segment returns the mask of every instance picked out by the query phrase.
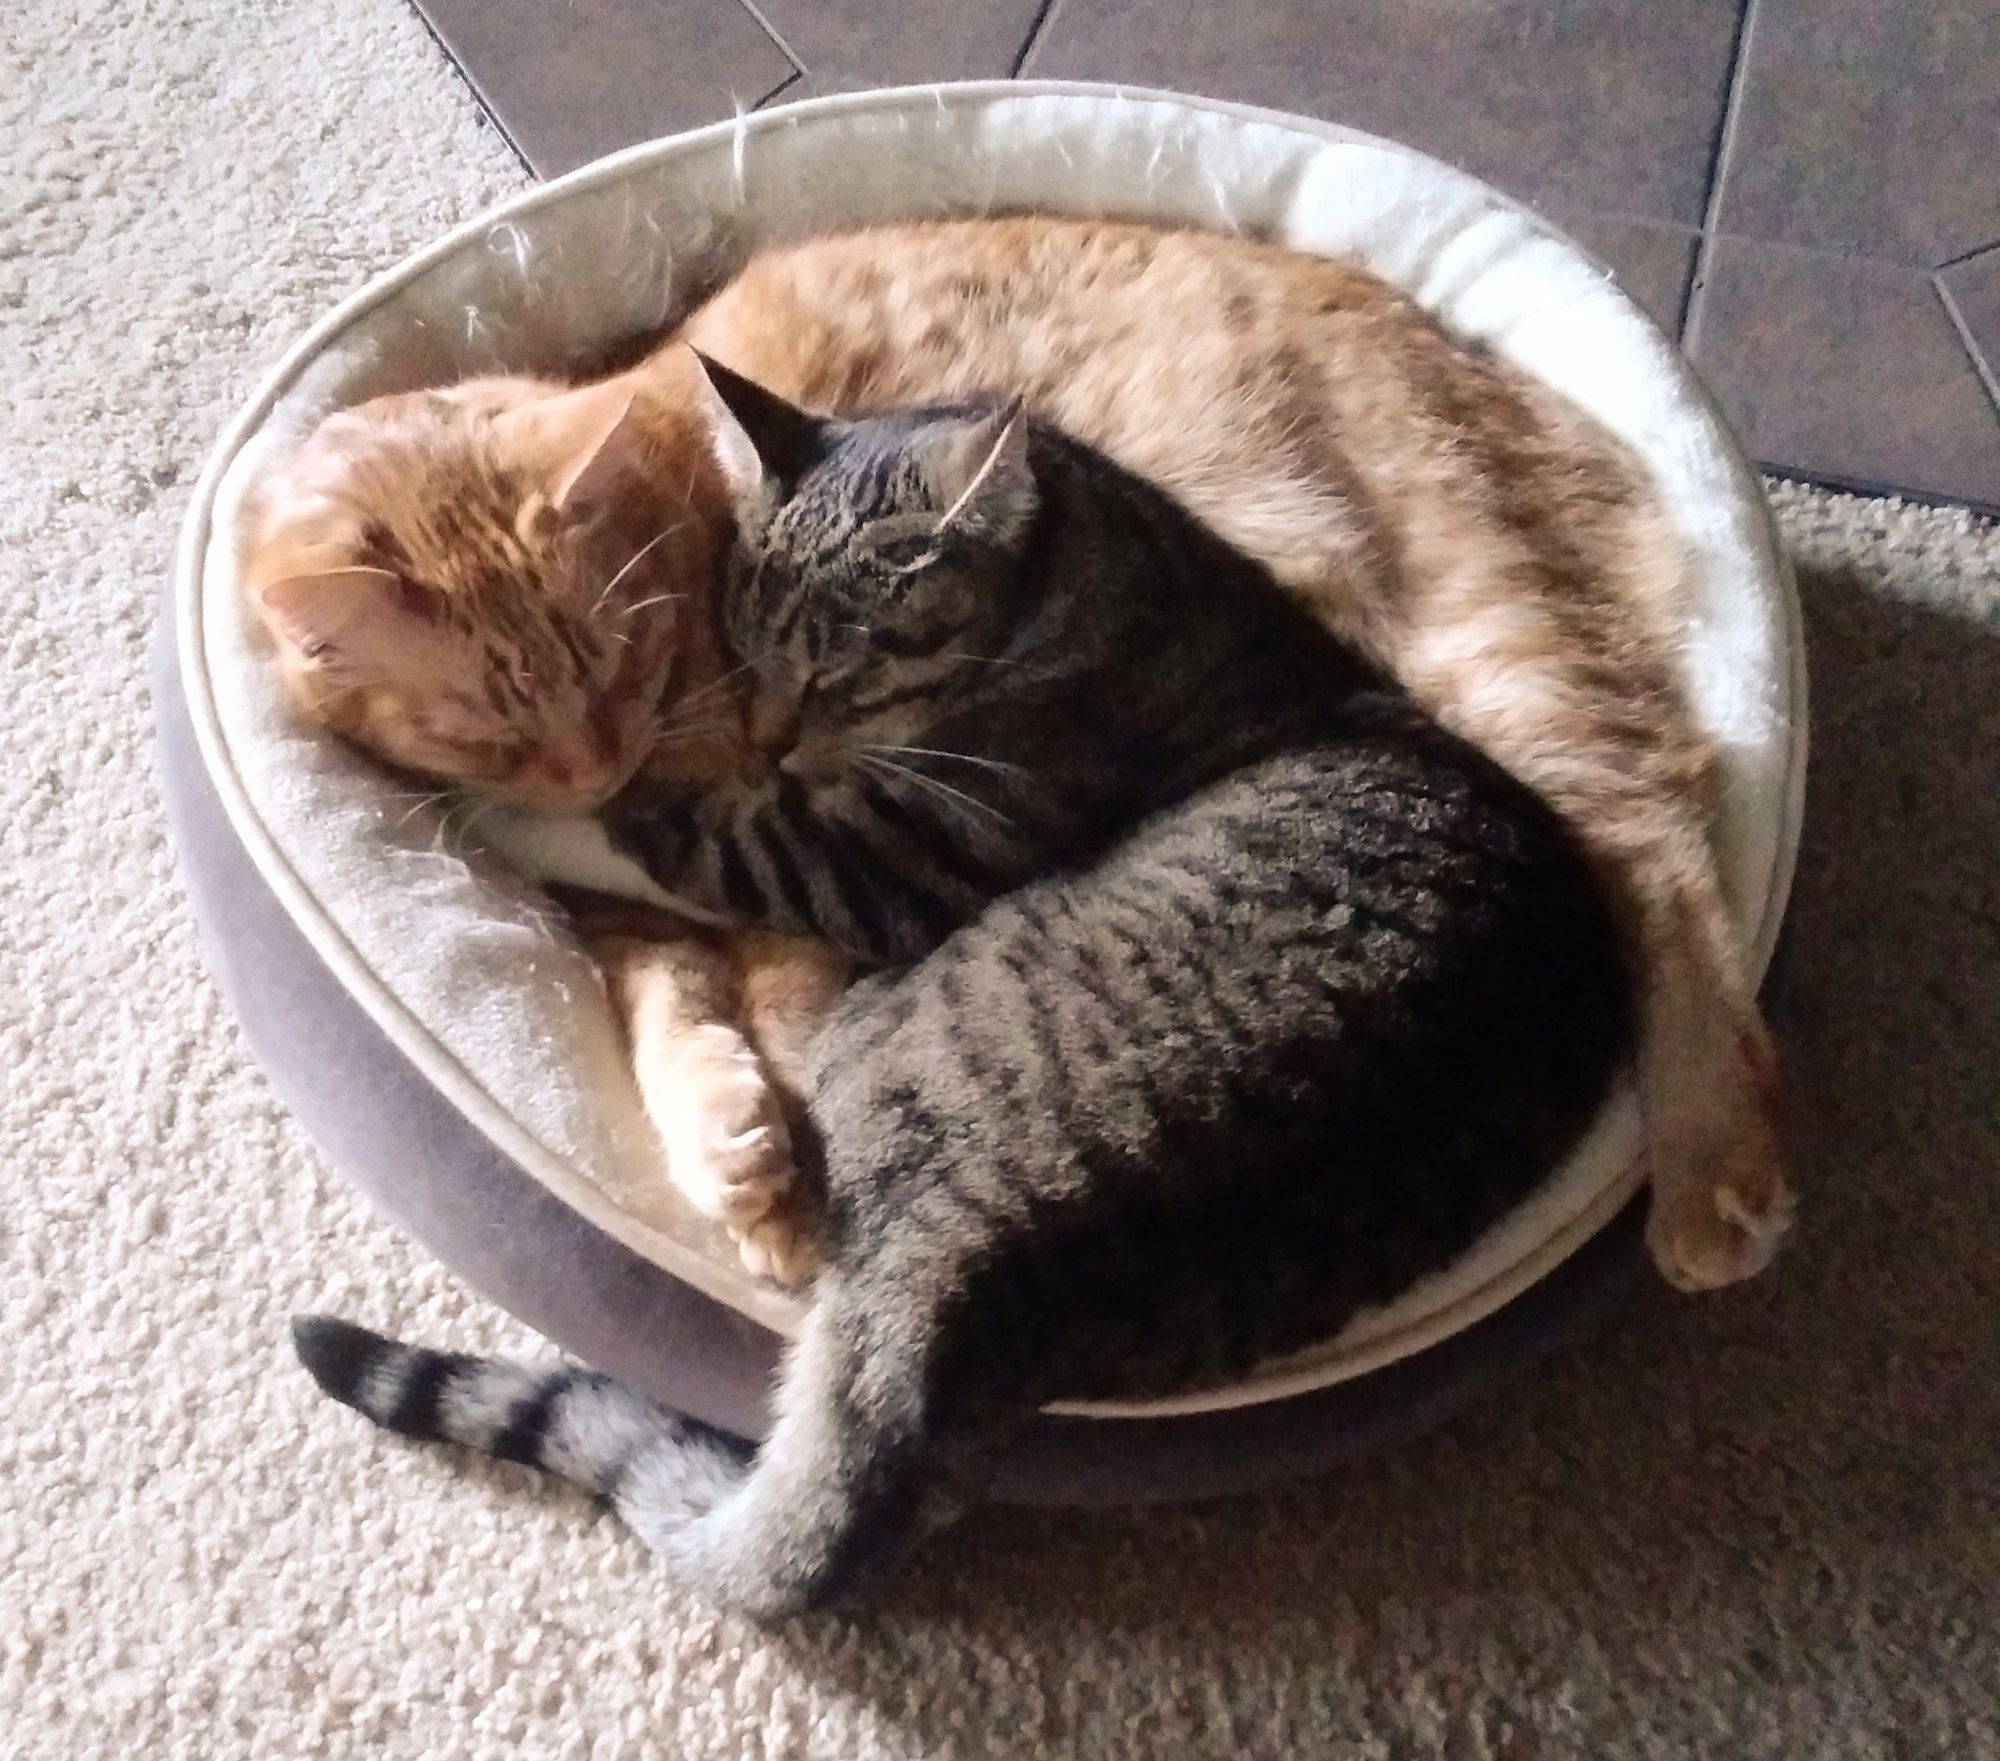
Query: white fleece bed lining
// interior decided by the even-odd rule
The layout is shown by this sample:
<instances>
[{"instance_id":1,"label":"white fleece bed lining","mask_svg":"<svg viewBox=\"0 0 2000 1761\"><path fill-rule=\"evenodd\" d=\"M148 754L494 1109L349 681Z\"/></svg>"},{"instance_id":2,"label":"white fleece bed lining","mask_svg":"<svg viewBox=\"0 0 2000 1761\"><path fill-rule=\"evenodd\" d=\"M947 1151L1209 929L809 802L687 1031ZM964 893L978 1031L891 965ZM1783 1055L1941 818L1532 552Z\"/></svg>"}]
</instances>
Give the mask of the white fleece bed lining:
<instances>
[{"instance_id":1,"label":"white fleece bed lining","mask_svg":"<svg viewBox=\"0 0 2000 1761\"><path fill-rule=\"evenodd\" d=\"M871 220L1026 206L1246 225L1283 241L1363 259L1441 315L1565 390L1640 448L1701 565L1702 602L1689 608L1689 684L1724 757L1727 805L1718 837L1740 922L1763 961L1776 935L1796 844L1804 726L1796 607L1755 481L1684 366L1590 260L1516 205L1432 161L1349 131L1206 101L1054 83L997 83L821 99L631 150L502 205L387 273L329 315L277 365L219 443L199 482L180 545L178 606L183 677L206 768L257 868L316 951L404 1056L508 1158L599 1228L704 1293L784 1332L796 1325L797 1302L740 1274L727 1247L665 1190L597 978L579 951L547 934L534 896L474 853L462 859L437 827L358 760L294 727L233 586L233 512L260 460L332 405L499 365L541 371L659 321L673 303L670 287L737 257L753 241ZM1226 1391L1181 1400L1059 1409L1139 1417L1277 1398L1365 1373L1461 1331L1543 1276L1613 1216L1640 1181L1636 1106L1621 1092L1567 1168L1459 1262L1318 1350ZM1062 171L1033 189L1023 161Z\"/></svg>"}]
</instances>

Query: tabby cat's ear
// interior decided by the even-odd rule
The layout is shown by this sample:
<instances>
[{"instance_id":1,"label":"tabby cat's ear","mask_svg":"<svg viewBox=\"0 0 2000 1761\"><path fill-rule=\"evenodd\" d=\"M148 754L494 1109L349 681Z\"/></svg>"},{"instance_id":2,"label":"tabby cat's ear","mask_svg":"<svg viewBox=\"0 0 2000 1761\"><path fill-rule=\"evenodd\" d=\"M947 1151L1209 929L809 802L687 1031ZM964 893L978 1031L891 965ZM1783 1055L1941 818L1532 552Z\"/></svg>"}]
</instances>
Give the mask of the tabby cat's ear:
<instances>
[{"instance_id":1,"label":"tabby cat's ear","mask_svg":"<svg viewBox=\"0 0 2000 1761\"><path fill-rule=\"evenodd\" d=\"M567 513L583 516L614 495L621 481L643 466L646 434L634 407L635 388L631 381L621 378L534 400L502 415L497 422L512 446L525 455L546 480L553 505Z\"/></svg>"},{"instance_id":2,"label":"tabby cat's ear","mask_svg":"<svg viewBox=\"0 0 2000 1761\"><path fill-rule=\"evenodd\" d=\"M256 600L274 635L309 661L365 661L369 654L406 638L412 625L429 623L436 612L428 594L392 571L360 566L292 575L268 582L257 589Z\"/></svg>"},{"instance_id":3,"label":"tabby cat's ear","mask_svg":"<svg viewBox=\"0 0 2000 1761\"><path fill-rule=\"evenodd\" d=\"M941 423L923 432L917 441L918 463L939 513L938 530L973 530L1003 542L1027 527L1036 507L1036 490L1028 455L1029 427L1021 401L1017 399L976 422Z\"/></svg>"},{"instance_id":4,"label":"tabby cat's ear","mask_svg":"<svg viewBox=\"0 0 2000 1761\"><path fill-rule=\"evenodd\" d=\"M787 493L824 452L826 423L695 350L691 350L720 406L714 412L714 442L717 459L736 493L745 496L769 478Z\"/></svg>"}]
</instances>

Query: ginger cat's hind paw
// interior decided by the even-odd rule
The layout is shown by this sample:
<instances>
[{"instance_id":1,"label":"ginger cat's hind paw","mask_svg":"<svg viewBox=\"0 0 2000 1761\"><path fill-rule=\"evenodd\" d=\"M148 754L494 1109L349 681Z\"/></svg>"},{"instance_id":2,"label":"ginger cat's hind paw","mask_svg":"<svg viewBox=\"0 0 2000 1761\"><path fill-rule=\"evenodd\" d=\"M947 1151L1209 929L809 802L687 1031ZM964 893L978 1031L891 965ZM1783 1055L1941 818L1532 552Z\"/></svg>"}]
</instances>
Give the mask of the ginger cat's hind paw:
<instances>
[{"instance_id":1,"label":"ginger cat's hind paw","mask_svg":"<svg viewBox=\"0 0 2000 1761\"><path fill-rule=\"evenodd\" d=\"M806 1283L819 1271L823 1257L812 1221L796 1190L783 1195L764 1215L736 1234L742 1264L754 1275L785 1286L797 1286Z\"/></svg>"},{"instance_id":2,"label":"ginger cat's hind paw","mask_svg":"<svg viewBox=\"0 0 2000 1761\"><path fill-rule=\"evenodd\" d=\"M1736 1146L1738 1154L1715 1163L1709 1172L1655 1185L1646 1232L1648 1248L1661 1274L1678 1289L1695 1294L1716 1289L1751 1278L1770 1264L1792 1224L1794 1203L1775 1141L1768 1132L1758 1131Z\"/></svg>"},{"instance_id":3,"label":"ginger cat's hind paw","mask_svg":"<svg viewBox=\"0 0 2000 1761\"><path fill-rule=\"evenodd\" d=\"M1751 1278L1769 1266L1792 1224L1794 1207L1781 1126L1776 1057L1767 1034L1755 1019L1729 1019L1703 985L1688 981L1668 989L1642 1058L1652 1196L1645 1237L1654 1263L1669 1283L1690 1294L1713 1290Z\"/></svg>"}]
</instances>

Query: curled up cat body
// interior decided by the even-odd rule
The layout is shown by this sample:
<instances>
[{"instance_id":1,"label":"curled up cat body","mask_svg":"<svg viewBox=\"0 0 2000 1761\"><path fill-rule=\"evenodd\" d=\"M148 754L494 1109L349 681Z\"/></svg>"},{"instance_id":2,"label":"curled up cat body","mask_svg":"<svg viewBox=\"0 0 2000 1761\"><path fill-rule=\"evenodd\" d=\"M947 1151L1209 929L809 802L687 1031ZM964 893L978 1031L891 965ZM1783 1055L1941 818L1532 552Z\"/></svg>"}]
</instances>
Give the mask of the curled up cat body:
<instances>
[{"instance_id":1,"label":"curled up cat body","mask_svg":"<svg viewBox=\"0 0 2000 1761\"><path fill-rule=\"evenodd\" d=\"M1610 889L1640 985L1639 1078L1653 1196L1648 1242L1664 1275L1685 1289L1712 1289L1760 1271L1785 1233L1791 1202L1773 1119L1772 1060L1707 836L1713 759L1686 705L1677 652L1687 612L1681 554L1638 460L1572 408L1488 351L1449 336L1408 300L1358 268L1231 238L1121 224L1026 218L885 227L761 252L676 334L800 405L849 412L1009 393L1173 496L1272 573L1295 602L1389 671L1428 710L1550 800L1580 838ZM495 798L588 813L634 773L703 788L743 762L710 616L733 513L705 447L705 390L672 340L617 377L589 387L500 379L388 399L333 417L273 488L244 570L308 714L397 766ZM732 998L759 969L728 948L625 949L614 963L614 988L700 1037L653 1035L673 1066L681 1143L668 1172L712 1215L777 1184L783 1157L742 1154L772 1098L744 1075L751 1042L687 1001ZM637 647L668 669L644 716L630 712ZM948 760L902 758L956 787ZM716 1102L701 1130L686 1125L701 1095Z\"/></svg>"},{"instance_id":2,"label":"curled up cat body","mask_svg":"<svg viewBox=\"0 0 2000 1761\"><path fill-rule=\"evenodd\" d=\"M1553 1169L1593 1117L1630 1045L1630 981L1612 915L1588 861L1553 812L1284 596L1264 572L1103 456L1013 411L958 407L842 424L810 418L719 374L739 427L726 443L749 509L722 620L734 661L751 669L767 768L682 804L630 791L609 809L615 835L671 885L743 919L790 924L889 967L850 986L806 1051L804 1080L824 1145L823 1268L778 1389L774 1428L754 1456L599 1377L430 1354L324 1319L300 1323L300 1352L327 1389L390 1428L482 1447L559 1472L604 1494L683 1582L765 1617L866 1594L922 1533L978 1495L993 1455L1046 1401L1198 1387L1314 1341L1452 1259ZM949 752L965 774L944 790L883 756Z\"/></svg>"}]
</instances>

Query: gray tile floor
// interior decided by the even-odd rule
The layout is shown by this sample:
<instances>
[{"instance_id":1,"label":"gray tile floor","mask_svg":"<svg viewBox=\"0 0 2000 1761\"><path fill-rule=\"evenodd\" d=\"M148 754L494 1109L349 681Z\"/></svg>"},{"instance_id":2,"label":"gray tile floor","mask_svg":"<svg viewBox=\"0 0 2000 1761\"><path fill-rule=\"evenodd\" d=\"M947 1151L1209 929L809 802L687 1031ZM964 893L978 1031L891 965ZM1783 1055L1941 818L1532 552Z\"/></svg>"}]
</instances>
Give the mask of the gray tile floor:
<instances>
[{"instance_id":1,"label":"gray tile floor","mask_svg":"<svg viewBox=\"0 0 2000 1761\"><path fill-rule=\"evenodd\" d=\"M1289 109L1376 131L1453 161L1540 207L1607 261L1704 374L1761 462L1783 474L2000 510L2000 23L1993 0L1404 0L757 0L414 0L499 125L535 172L551 176L613 149L774 101L859 86L1016 75L1126 80Z\"/></svg>"}]
</instances>

